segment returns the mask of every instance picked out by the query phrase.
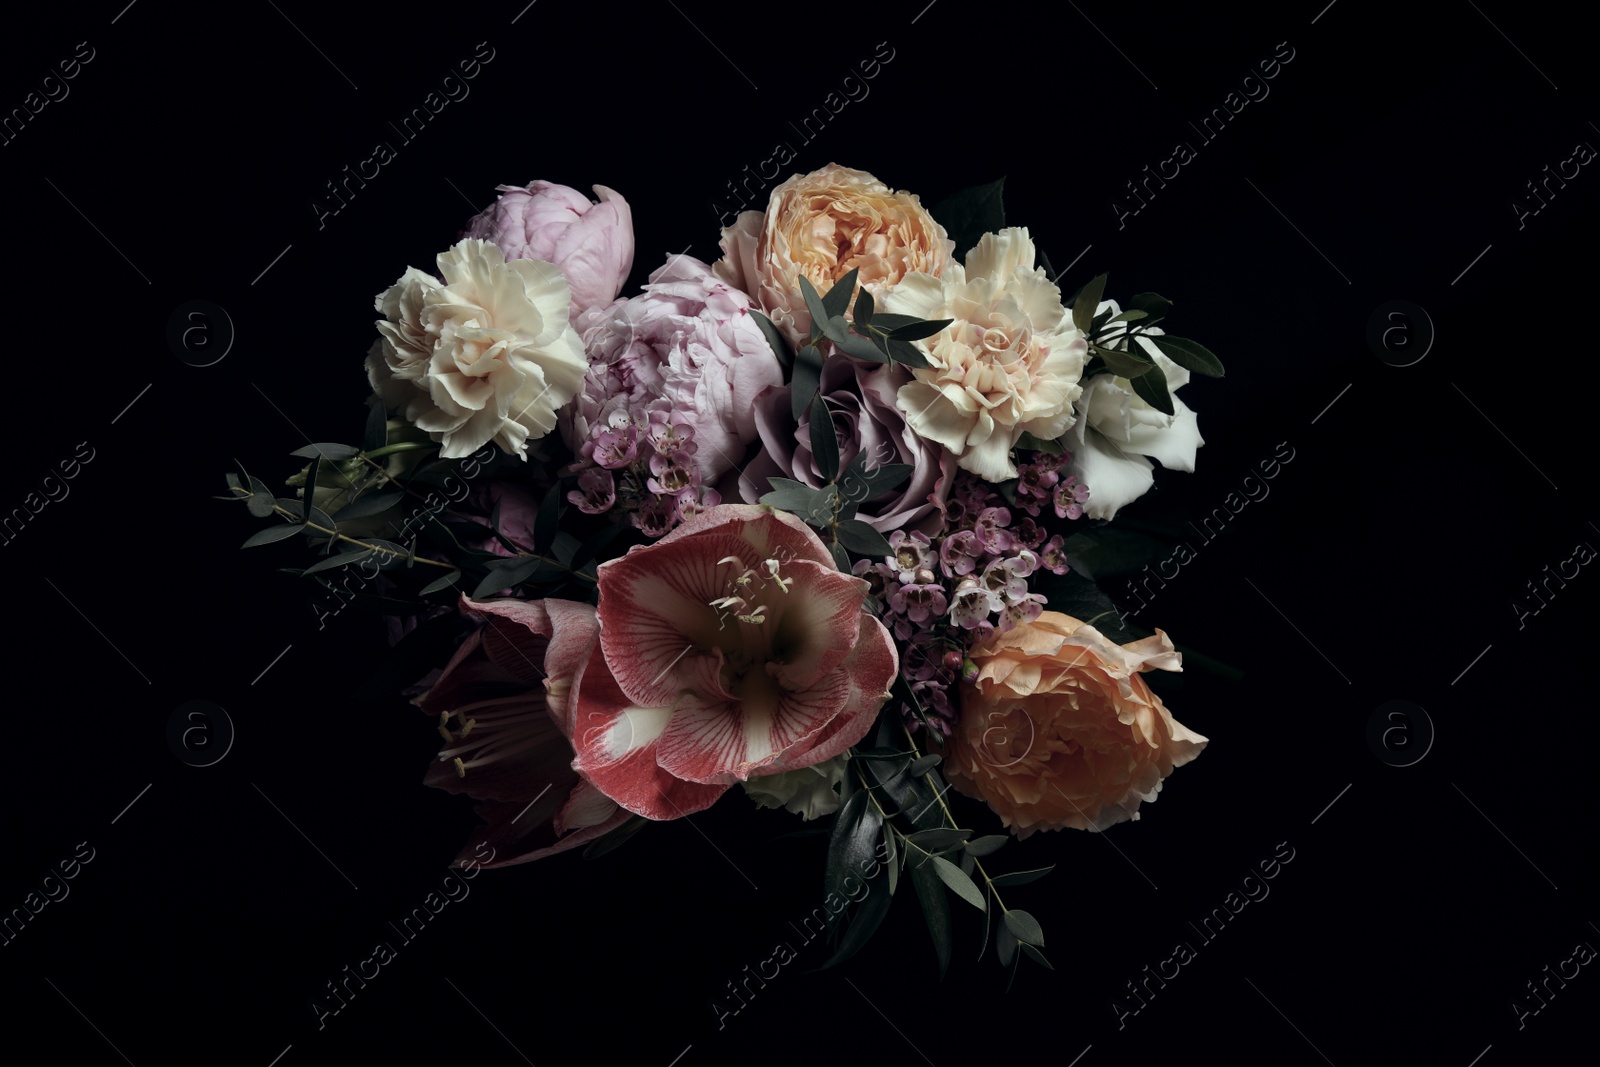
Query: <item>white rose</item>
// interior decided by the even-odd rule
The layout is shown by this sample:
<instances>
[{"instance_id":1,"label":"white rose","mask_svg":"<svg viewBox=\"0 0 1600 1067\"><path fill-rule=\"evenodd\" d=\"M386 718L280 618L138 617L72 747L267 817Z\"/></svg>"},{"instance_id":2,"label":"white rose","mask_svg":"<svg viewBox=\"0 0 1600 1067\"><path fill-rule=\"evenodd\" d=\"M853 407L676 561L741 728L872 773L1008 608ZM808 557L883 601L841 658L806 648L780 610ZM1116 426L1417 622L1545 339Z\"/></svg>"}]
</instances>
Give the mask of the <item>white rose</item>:
<instances>
[{"instance_id":1,"label":"white rose","mask_svg":"<svg viewBox=\"0 0 1600 1067\"><path fill-rule=\"evenodd\" d=\"M1025 431L1046 440L1058 437L1071 426L1088 344L1062 303L1060 291L1035 264L1035 248L1025 228L1009 228L985 235L967 255L965 265L950 264L940 277L910 273L880 299L883 310L927 320L953 319L943 331L916 343L933 366L912 371L914 380L901 387L895 401L914 431L956 454L959 466L989 481L1000 482L1018 475L1009 453Z\"/></svg>"},{"instance_id":2,"label":"white rose","mask_svg":"<svg viewBox=\"0 0 1600 1067\"><path fill-rule=\"evenodd\" d=\"M441 457L467 457L492 439L505 451L526 459L526 441L544 436L556 425L555 413L580 390L587 365L580 339L569 323L570 293L564 273L552 264L534 260L505 261L502 251L490 242L467 238L436 258L444 282L412 267L374 303L386 318L377 323L381 335L365 362L371 384L386 406L401 409L404 418L442 444Z\"/></svg>"},{"instance_id":3,"label":"white rose","mask_svg":"<svg viewBox=\"0 0 1600 1067\"><path fill-rule=\"evenodd\" d=\"M783 807L809 821L837 811L841 805L838 789L850 753L845 753L808 767L748 779L742 783L746 791L760 808L774 808Z\"/></svg>"},{"instance_id":4,"label":"white rose","mask_svg":"<svg viewBox=\"0 0 1600 1067\"><path fill-rule=\"evenodd\" d=\"M1190 373L1163 354L1144 336L1135 340L1164 373L1175 412L1169 416L1152 407L1134 392L1128 378L1107 374L1094 375L1085 384L1077 404L1078 418L1062 443L1074 456L1069 469L1091 492L1084 511L1092 518L1110 520L1118 510L1142 496L1153 484L1152 456L1168 469L1193 472L1197 448L1203 444L1195 414L1175 393L1190 380ZM1128 324L1117 324L1120 329L1109 333L1108 347L1126 350L1127 342L1116 337ZM1114 301L1103 301L1096 312L1121 313ZM1163 331L1153 326L1144 333L1160 335Z\"/></svg>"}]
</instances>

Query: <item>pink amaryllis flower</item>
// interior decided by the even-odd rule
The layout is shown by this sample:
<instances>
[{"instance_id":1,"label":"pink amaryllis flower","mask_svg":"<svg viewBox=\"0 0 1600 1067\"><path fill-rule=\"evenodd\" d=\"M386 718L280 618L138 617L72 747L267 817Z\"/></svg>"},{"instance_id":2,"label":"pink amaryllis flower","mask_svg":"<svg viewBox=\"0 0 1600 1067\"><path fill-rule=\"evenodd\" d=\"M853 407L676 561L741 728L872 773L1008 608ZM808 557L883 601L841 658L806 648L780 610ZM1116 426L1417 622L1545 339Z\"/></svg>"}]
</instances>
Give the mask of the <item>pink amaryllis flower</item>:
<instances>
[{"instance_id":1,"label":"pink amaryllis flower","mask_svg":"<svg viewBox=\"0 0 1600 1067\"><path fill-rule=\"evenodd\" d=\"M478 799L478 814L485 820L455 861L461 866L480 854L480 843L492 845L495 861L481 866L500 867L542 858L589 842L625 822L631 815L571 769L573 708L568 698L599 633L594 610L590 605L556 600L535 601L503 600L475 602L462 598L462 611L484 624L467 637L432 686L413 702L435 718L447 740L425 777L425 784Z\"/></svg>"},{"instance_id":2,"label":"pink amaryllis flower","mask_svg":"<svg viewBox=\"0 0 1600 1067\"><path fill-rule=\"evenodd\" d=\"M736 781L808 767L840 754L868 732L898 670L898 656L886 629L864 606L868 583L838 571L819 537L795 516L761 505L712 506L651 545L640 546L598 568L600 636L572 696L574 769L622 807L655 820L671 819L707 808Z\"/></svg>"}]
</instances>

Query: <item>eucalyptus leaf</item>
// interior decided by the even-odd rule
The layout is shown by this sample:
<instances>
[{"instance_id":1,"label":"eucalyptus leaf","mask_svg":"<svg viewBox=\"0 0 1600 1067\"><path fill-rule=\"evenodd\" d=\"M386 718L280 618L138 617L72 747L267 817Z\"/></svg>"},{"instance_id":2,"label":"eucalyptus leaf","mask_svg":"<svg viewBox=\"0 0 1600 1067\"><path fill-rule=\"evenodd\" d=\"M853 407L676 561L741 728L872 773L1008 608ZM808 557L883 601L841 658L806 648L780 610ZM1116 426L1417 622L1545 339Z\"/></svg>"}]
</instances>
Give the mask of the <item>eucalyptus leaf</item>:
<instances>
[{"instance_id":1,"label":"eucalyptus leaf","mask_svg":"<svg viewBox=\"0 0 1600 1067\"><path fill-rule=\"evenodd\" d=\"M937 875L956 894L981 911L986 909L983 895L971 878L960 870L956 865L941 857L934 857L931 861Z\"/></svg>"},{"instance_id":2,"label":"eucalyptus leaf","mask_svg":"<svg viewBox=\"0 0 1600 1067\"><path fill-rule=\"evenodd\" d=\"M1011 841L1010 835L988 835L965 842L964 847L967 853L976 857L988 856Z\"/></svg>"},{"instance_id":3,"label":"eucalyptus leaf","mask_svg":"<svg viewBox=\"0 0 1600 1067\"><path fill-rule=\"evenodd\" d=\"M443 576L429 583L420 590L418 594L424 596L432 593L441 591L458 583L463 573L459 570L453 570Z\"/></svg>"},{"instance_id":4,"label":"eucalyptus leaf","mask_svg":"<svg viewBox=\"0 0 1600 1067\"><path fill-rule=\"evenodd\" d=\"M890 340L907 341L915 341L935 335L951 324L953 319L943 320L920 320L893 330L889 336Z\"/></svg>"},{"instance_id":5,"label":"eucalyptus leaf","mask_svg":"<svg viewBox=\"0 0 1600 1067\"><path fill-rule=\"evenodd\" d=\"M389 510L401 502L405 495L403 489L364 494L339 510L333 517L338 522L359 518L375 516Z\"/></svg>"},{"instance_id":6,"label":"eucalyptus leaf","mask_svg":"<svg viewBox=\"0 0 1600 1067\"><path fill-rule=\"evenodd\" d=\"M870 490L867 499L898 487L912 476L915 470L914 465L894 463L880 466L864 473ZM860 452L858 458L866 454Z\"/></svg>"},{"instance_id":7,"label":"eucalyptus leaf","mask_svg":"<svg viewBox=\"0 0 1600 1067\"><path fill-rule=\"evenodd\" d=\"M1041 926L1032 914L1018 909L1012 909L1004 913L1003 922L1010 932L1022 943L1039 947L1044 946L1044 937Z\"/></svg>"},{"instance_id":8,"label":"eucalyptus leaf","mask_svg":"<svg viewBox=\"0 0 1600 1067\"><path fill-rule=\"evenodd\" d=\"M366 558L374 554L371 548L358 548L328 557L305 569L301 574L304 576L344 566Z\"/></svg>"},{"instance_id":9,"label":"eucalyptus leaf","mask_svg":"<svg viewBox=\"0 0 1600 1067\"><path fill-rule=\"evenodd\" d=\"M798 282L804 302L812 319L811 338L813 342L822 335L824 327L829 317L829 313L823 300L807 277L803 273L798 276Z\"/></svg>"},{"instance_id":10,"label":"eucalyptus leaf","mask_svg":"<svg viewBox=\"0 0 1600 1067\"><path fill-rule=\"evenodd\" d=\"M875 302L871 292L863 286L857 296L852 316L854 324L864 330L871 323L875 310Z\"/></svg>"},{"instance_id":11,"label":"eucalyptus leaf","mask_svg":"<svg viewBox=\"0 0 1600 1067\"><path fill-rule=\"evenodd\" d=\"M807 344L796 352L791 383L791 414L797 424L808 408L813 396L817 395L823 360L822 354L815 344Z\"/></svg>"},{"instance_id":12,"label":"eucalyptus leaf","mask_svg":"<svg viewBox=\"0 0 1600 1067\"><path fill-rule=\"evenodd\" d=\"M838 280L822 298L822 305L829 320L844 314L849 307L857 286L859 273L858 269L853 269Z\"/></svg>"},{"instance_id":13,"label":"eucalyptus leaf","mask_svg":"<svg viewBox=\"0 0 1600 1067\"><path fill-rule=\"evenodd\" d=\"M638 815L633 815L621 824L592 842L586 847L582 855L585 860L594 860L619 847L652 821Z\"/></svg>"},{"instance_id":14,"label":"eucalyptus leaf","mask_svg":"<svg viewBox=\"0 0 1600 1067\"><path fill-rule=\"evenodd\" d=\"M835 342L836 348L847 356L867 362L884 363L888 360L887 353L870 339L852 333L847 335L843 341Z\"/></svg>"},{"instance_id":15,"label":"eucalyptus leaf","mask_svg":"<svg viewBox=\"0 0 1600 1067\"><path fill-rule=\"evenodd\" d=\"M881 330L887 332L922 321L914 316L896 313L877 312L873 320L872 325L874 332Z\"/></svg>"},{"instance_id":16,"label":"eucalyptus leaf","mask_svg":"<svg viewBox=\"0 0 1600 1067\"><path fill-rule=\"evenodd\" d=\"M287 523L263 529L250 536L241 547L245 548L258 546L287 539L304 532L305 527L297 523Z\"/></svg>"},{"instance_id":17,"label":"eucalyptus leaf","mask_svg":"<svg viewBox=\"0 0 1600 1067\"><path fill-rule=\"evenodd\" d=\"M893 548L882 534L861 519L850 519L838 523L838 540L849 550L861 555L877 558L885 557L893 554Z\"/></svg>"},{"instance_id":18,"label":"eucalyptus leaf","mask_svg":"<svg viewBox=\"0 0 1600 1067\"><path fill-rule=\"evenodd\" d=\"M363 435L362 452L370 452L382 448L387 444L387 415L385 405L374 397L370 403Z\"/></svg>"},{"instance_id":19,"label":"eucalyptus leaf","mask_svg":"<svg viewBox=\"0 0 1600 1067\"><path fill-rule=\"evenodd\" d=\"M829 543L830 552L838 569L845 574L853 574L852 565L848 553L842 545L837 542Z\"/></svg>"},{"instance_id":20,"label":"eucalyptus leaf","mask_svg":"<svg viewBox=\"0 0 1600 1067\"><path fill-rule=\"evenodd\" d=\"M1039 949L1023 941L1020 945L1022 953L1035 962L1050 970L1054 970L1054 968Z\"/></svg>"},{"instance_id":21,"label":"eucalyptus leaf","mask_svg":"<svg viewBox=\"0 0 1600 1067\"><path fill-rule=\"evenodd\" d=\"M809 422L809 433L812 455L821 476L831 483L836 479L839 473L840 454L836 432L827 403L820 394L814 397L810 405Z\"/></svg>"},{"instance_id":22,"label":"eucalyptus leaf","mask_svg":"<svg viewBox=\"0 0 1600 1067\"><path fill-rule=\"evenodd\" d=\"M831 488L816 489L794 480L774 476L768 479L771 490L759 498L759 503L777 509L803 516L812 512L828 499ZM831 501L827 508L831 515Z\"/></svg>"},{"instance_id":23,"label":"eucalyptus leaf","mask_svg":"<svg viewBox=\"0 0 1600 1067\"><path fill-rule=\"evenodd\" d=\"M542 553L548 550L557 533L561 516L564 509L564 502L561 482L555 482L546 493L538 509L533 528L533 551ZM496 522L496 531L500 525Z\"/></svg>"},{"instance_id":24,"label":"eucalyptus leaf","mask_svg":"<svg viewBox=\"0 0 1600 1067\"><path fill-rule=\"evenodd\" d=\"M943 851L964 843L971 835L972 831L965 829L943 827L917 831L907 836L907 841L911 842L927 852Z\"/></svg>"},{"instance_id":25,"label":"eucalyptus leaf","mask_svg":"<svg viewBox=\"0 0 1600 1067\"><path fill-rule=\"evenodd\" d=\"M361 454L361 450L349 445L333 443L314 443L294 451L289 454L296 457L311 459L325 459L331 462L352 458Z\"/></svg>"},{"instance_id":26,"label":"eucalyptus leaf","mask_svg":"<svg viewBox=\"0 0 1600 1067\"><path fill-rule=\"evenodd\" d=\"M1053 865L1044 868L1015 872L990 877L991 884L996 887L1018 886L1040 879L1053 870Z\"/></svg>"},{"instance_id":27,"label":"eucalyptus leaf","mask_svg":"<svg viewBox=\"0 0 1600 1067\"><path fill-rule=\"evenodd\" d=\"M996 929L996 946L999 959L1002 965L1009 966L1013 963L1019 943L1017 938L1003 922Z\"/></svg>"},{"instance_id":28,"label":"eucalyptus leaf","mask_svg":"<svg viewBox=\"0 0 1600 1067\"><path fill-rule=\"evenodd\" d=\"M766 315L752 308L750 312L782 368L787 371L793 366L794 352L788 341Z\"/></svg>"},{"instance_id":29,"label":"eucalyptus leaf","mask_svg":"<svg viewBox=\"0 0 1600 1067\"><path fill-rule=\"evenodd\" d=\"M898 339L890 338L887 342L891 361L900 363L912 368L921 369L930 368L932 365L923 352L910 342Z\"/></svg>"}]
</instances>

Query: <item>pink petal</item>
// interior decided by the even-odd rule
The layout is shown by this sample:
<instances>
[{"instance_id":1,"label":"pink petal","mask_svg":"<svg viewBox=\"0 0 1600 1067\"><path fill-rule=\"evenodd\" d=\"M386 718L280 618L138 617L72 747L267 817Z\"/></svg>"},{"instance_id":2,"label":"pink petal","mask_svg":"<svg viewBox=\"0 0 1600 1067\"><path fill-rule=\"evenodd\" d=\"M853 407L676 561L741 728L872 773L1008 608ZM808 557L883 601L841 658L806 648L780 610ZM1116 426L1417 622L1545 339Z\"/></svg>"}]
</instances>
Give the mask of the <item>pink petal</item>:
<instances>
[{"instance_id":1,"label":"pink petal","mask_svg":"<svg viewBox=\"0 0 1600 1067\"><path fill-rule=\"evenodd\" d=\"M773 646L783 654L784 662L776 668L776 676L783 688L794 693L808 689L845 660L856 643L867 584L864 579L841 573L831 561L825 566L807 561L796 561L783 566L781 573L795 579L791 592L767 598L768 606L778 614Z\"/></svg>"},{"instance_id":2,"label":"pink petal","mask_svg":"<svg viewBox=\"0 0 1600 1067\"><path fill-rule=\"evenodd\" d=\"M492 803L480 805L477 812L487 823L476 830L453 863L458 867L475 865L484 869L494 869L533 861L584 845L615 829L631 817L631 813L618 807L604 822L579 828L563 835L556 832L548 813L541 819L534 819L539 806L527 811L525 803Z\"/></svg>"},{"instance_id":3,"label":"pink petal","mask_svg":"<svg viewBox=\"0 0 1600 1067\"><path fill-rule=\"evenodd\" d=\"M710 785L683 781L662 770L656 762L660 736L673 712L671 706L642 707L627 698L607 668L602 645L596 644L577 688L575 726L572 742L577 754L571 766L620 806L653 820L669 820L707 808L727 790L727 784Z\"/></svg>"},{"instance_id":4,"label":"pink petal","mask_svg":"<svg viewBox=\"0 0 1600 1067\"><path fill-rule=\"evenodd\" d=\"M767 774L811 766L838 755L860 741L870 731L899 671L898 654L888 632L877 619L863 612L859 623L859 637L849 657L839 668L839 673L849 680L849 692L843 707L819 732L766 768Z\"/></svg>"},{"instance_id":5,"label":"pink petal","mask_svg":"<svg viewBox=\"0 0 1600 1067\"><path fill-rule=\"evenodd\" d=\"M658 763L669 774L691 781L713 783L745 779L788 755L790 751L823 730L846 706L852 692L849 677L836 671L808 690L792 694L781 689L767 671L751 671L740 691L740 699L733 702L709 700L692 693L683 695L659 743Z\"/></svg>"}]
</instances>

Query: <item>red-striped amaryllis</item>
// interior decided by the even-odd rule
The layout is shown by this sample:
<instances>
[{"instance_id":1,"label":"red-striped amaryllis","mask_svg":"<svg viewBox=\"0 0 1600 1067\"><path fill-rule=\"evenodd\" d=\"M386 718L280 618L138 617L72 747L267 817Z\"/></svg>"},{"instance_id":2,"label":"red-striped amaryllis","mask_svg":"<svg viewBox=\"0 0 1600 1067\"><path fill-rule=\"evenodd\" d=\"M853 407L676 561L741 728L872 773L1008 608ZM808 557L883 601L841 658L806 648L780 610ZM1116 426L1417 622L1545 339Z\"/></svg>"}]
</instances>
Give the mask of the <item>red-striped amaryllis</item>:
<instances>
[{"instance_id":1,"label":"red-striped amaryllis","mask_svg":"<svg viewBox=\"0 0 1600 1067\"><path fill-rule=\"evenodd\" d=\"M479 846L487 842L496 861L478 866L501 867L542 858L586 843L623 824L631 815L573 770L571 683L584 666L599 633L593 606L559 600L527 601L508 599L475 602L462 597L461 611L483 625L467 636L434 684L413 702L438 721L446 742L423 780L430 786L474 797L484 821L455 861L462 866L482 855Z\"/></svg>"},{"instance_id":2,"label":"red-striped amaryllis","mask_svg":"<svg viewBox=\"0 0 1600 1067\"><path fill-rule=\"evenodd\" d=\"M735 782L818 764L847 750L869 731L898 671L898 655L888 632L865 606L867 582L839 571L821 538L794 515L765 506L728 504L712 507L652 544L639 546L598 568L598 638L572 688L574 769L623 808L659 821L706 809Z\"/></svg>"}]
</instances>

